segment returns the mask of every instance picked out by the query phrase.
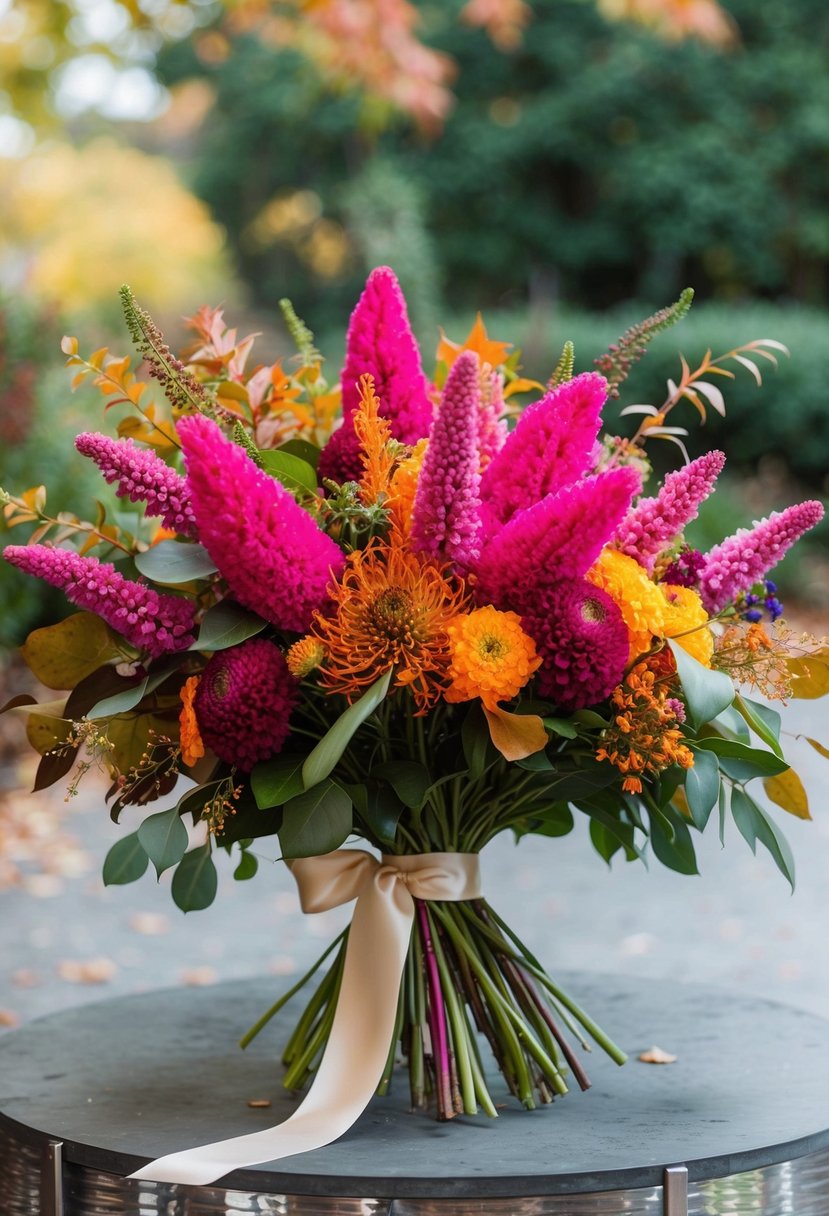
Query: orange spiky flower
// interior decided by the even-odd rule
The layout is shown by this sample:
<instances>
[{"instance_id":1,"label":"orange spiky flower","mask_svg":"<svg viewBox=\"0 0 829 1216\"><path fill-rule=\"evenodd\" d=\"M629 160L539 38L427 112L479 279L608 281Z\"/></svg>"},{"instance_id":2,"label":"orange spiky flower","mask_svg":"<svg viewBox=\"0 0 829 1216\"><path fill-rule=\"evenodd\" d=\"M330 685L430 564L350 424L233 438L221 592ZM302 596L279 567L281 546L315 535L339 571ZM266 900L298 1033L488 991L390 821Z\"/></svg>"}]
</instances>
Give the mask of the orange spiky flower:
<instances>
[{"instance_id":1,"label":"orange spiky flower","mask_svg":"<svg viewBox=\"0 0 829 1216\"><path fill-rule=\"evenodd\" d=\"M327 655L319 670L325 687L354 699L386 672L392 669L396 687L410 687L420 715L436 703L449 681L448 672L451 650L447 627L470 603L465 584L446 569L423 561L397 544L375 540L365 549L351 553L343 578L329 589L334 609L330 616L317 615L311 632L323 645Z\"/></svg>"},{"instance_id":2,"label":"orange spiky flower","mask_svg":"<svg viewBox=\"0 0 829 1216\"><path fill-rule=\"evenodd\" d=\"M360 495L363 503L368 504L388 499L390 482L395 463L395 455L390 422L380 415L380 402L376 395L373 376L366 374L360 377L359 386L360 402L354 416L354 428L360 444L363 472L360 482Z\"/></svg>"}]
</instances>

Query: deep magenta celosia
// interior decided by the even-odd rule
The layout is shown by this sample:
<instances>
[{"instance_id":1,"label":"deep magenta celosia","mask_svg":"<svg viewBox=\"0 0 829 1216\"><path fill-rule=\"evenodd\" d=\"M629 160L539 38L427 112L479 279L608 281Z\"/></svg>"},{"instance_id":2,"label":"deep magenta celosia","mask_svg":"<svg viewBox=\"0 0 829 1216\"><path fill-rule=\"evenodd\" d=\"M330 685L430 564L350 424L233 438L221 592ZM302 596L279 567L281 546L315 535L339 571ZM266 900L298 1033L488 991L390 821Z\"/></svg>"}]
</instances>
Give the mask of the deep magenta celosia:
<instances>
[{"instance_id":1,"label":"deep magenta celosia","mask_svg":"<svg viewBox=\"0 0 829 1216\"><path fill-rule=\"evenodd\" d=\"M596 373L584 373L559 386L525 409L516 427L484 472L481 487L482 498L492 516L505 524L517 512L583 477L590 467L607 390L606 380Z\"/></svg>"},{"instance_id":2,"label":"deep magenta celosia","mask_svg":"<svg viewBox=\"0 0 829 1216\"><path fill-rule=\"evenodd\" d=\"M327 602L327 585L344 567L344 554L279 482L257 467L242 448L226 439L216 423L200 415L182 419L178 427L187 469L187 482L200 539L237 600L279 628L303 632L309 628L314 612Z\"/></svg>"},{"instance_id":3,"label":"deep magenta celosia","mask_svg":"<svg viewBox=\"0 0 829 1216\"><path fill-rule=\"evenodd\" d=\"M267 640L254 638L235 647L215 653L207 665L196 690L194 705L200 733L205 743L219 758L235 765L243 771L249 771L258 762L269 758L280 751L289 731L289 719L299 694L299 682L291 674L279 647Z\"/></svg>"},{"instance_id":4,"label":"deep magenta celosia","mask_svg":"<svg viewBox=\"0 0 829 1216\"><path fill-rule=\"evenodd\" d=\"M451 368L443 391L441 404L431 428L428 445L420 472L412 511L411 534L413 548L439 560L452 563L459 570L466 572L476 563L481 547L480 485L478 437L482 407L478 355L469 351L461 354Z\"/></svg>"},{"instance_id":5,"label":"deep magenta celosia","mask_svg":"<svg viewBox=\"0 0 829 1216\"><path fill-rule=\"evenodd\" d=\"M594 562L624 516L641 481L634 469L622 467L608 471L566 487L517 514L486 543L476 570L477 576L476 597L480 603L493 603L496 607L521 612L532 604L537 585L581 577Z\"/></svg>"},{"instance_id":6,"label":"deep magenta celosia","mask_svg":"<svg viewBox=\"0 0 829 1216\"><path fill-rule=\"evenodd\" d=\"M163 526L184 535L194 535L195 522L184 478L179 475L154 453L141 448L131 439L114 439L99 433L81 433L75 440L76 450L94 460L108 484L117 484L117 496L129 498L133 502L144 501L146 515L161 517Z\"/></svg>"},{"instance_id":7,"label":"deep magenta celosia","mask_svg":"<svg viewBox=\"0 0 829 1216\"><path fill-rule=\"evenodd\" d=\"M778 563L795 541L822 519L824 512L821 502L812 500L791 506L758 522L750 529L740 529L707 553L699 581L701 597L706 610L710 616L720 611L742 592L747 591Z\"/></svg>"},{"instance_id":8,"label":"deep magenta celosia","mask_svg":"<svg viewBox=\"0 0 829 1216\"><path fill-rule=\"evenodd\" d=\"M536 677L539 694L553 700L560 709L570 712L596 704L608 696L621 679L628 659L629 641L628 631L618 607L607 593L582 579L571 579L538 587L531 606L522 613L522 626L535 642L543 661Z\"/></svg>"},{"instance_id":9,"label":"deep magenta celosia","mask_svg":"<svg viewBox=\"0 0 829 1216\"><path fill-rule=\"evenodd\" d=\"M381 266L372 271L350 319L346 341L346 357L341 377L343 424L323 450L318 469L320 477L337 481L360 480L359 447L353 443L353 417L360 403L359 381L362 375L370 374L373 378L381 415L389 420L393 437L411 446L429 433L433 413L429 382L423 371L418 347L410 325L405 299L395 274L389 267Z\"/></svg>"},{"instance_id":10,"label":"deep magenta celosia","mask_svg":"<svg viewBox=\"0 0 829 1216\"><path fill-rule=\"evenodd\" d=\"M652 572L656 557L678 537L686 525L696 518L699 507L712 491L716 480L725 463L725 454L713 449L682 468L667 474L659 493L654 497L642 498L628 514L617 531L615 543L620 550L638 561L648 570Z\"/></svg>"},{"instance_id":11,"label":"deep magenta celosia","mask_svg":"<svg viewBox=\"0 0 829 1216\"><path fill-rule=\"evenodd\" d=\"M72 550L37 545L21 546L12 545L5 548L3 555L11 564L63 591L69 601L78 607L96 613L133 646L155 658L167 653L186 649L194 639L195 608L192 602L184 598L159 592L151 586L127 579L110 564L101 562L93 556L83 556Z\"/></svg>"}]
</instances>

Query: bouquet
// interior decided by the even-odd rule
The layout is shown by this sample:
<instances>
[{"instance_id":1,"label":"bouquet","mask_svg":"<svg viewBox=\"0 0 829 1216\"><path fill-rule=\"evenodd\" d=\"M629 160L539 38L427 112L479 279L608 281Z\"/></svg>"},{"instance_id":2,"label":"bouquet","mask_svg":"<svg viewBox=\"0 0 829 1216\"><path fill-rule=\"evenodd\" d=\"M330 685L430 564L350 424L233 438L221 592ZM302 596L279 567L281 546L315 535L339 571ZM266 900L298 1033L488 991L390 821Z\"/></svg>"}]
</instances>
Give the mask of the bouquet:
<instances>
[{"instance_id":1,"label":"bouquet","mask_svg":"<svg viewBox=\"0 0 829 1216\"><path fill-rule=\"evenodd\" d=\"M117 510L98 502L93 520L47 512L45 487L3 496L7 524L34 526L27 544L5 547L8 563L63 590L78 612L29 636L22 655L42 684L69 695L39 706L23 695L5 707L26 716L29 741L42 755L35 788L103 765L114 820L127 809L141 821L106 856L103 880L120 884L173 868L172 897L184 911L208 906L217 891L216 859L227 854L240 881L256 874L266 836L293 870L306 911L357 898L353 924L245 1036L247 1042L289 998L313 980L312 993L283 1052L285 1086L300 1090L315 1076L327 1109L344 1089L353 1108L321 1135L339 1135L375 1091L387 1088L398 1051L406 1058L413 1108L433 1107L439 1119L496 1109L483 1064L488 1050L516 1099L528 1109L590 1083L576 1049L595 1041L619 1064L625 1056L525 947L481 892L476 856L498 834L561 836L586 819L592 844L604 860L654 858L681 874L696 873L694 834L730 817L753 850L760 842L791 881L793 858L777 822L746 788L757 778L783 810L808 818L805 791L782 753L779 716L767 700L827 691L829 648L786 629L769 571L823 512L818 501L794 505L700 553L683 536L725 463L717 450L690 461L673 409L724 410L719 382L786 349L765 338L683 369L661 405L629 404L618 416L639 419L633 435L602 434L603 414L653 337L687 313L692 293L630 330L590 370L576 374L573 347L567 342L545 386L520 376L517 351L489 337L480 317L463 343L441 336L433 379L426 378L398 282L388 267L372 273L351 318L340 387L328 383L311 333L285 300L281 307L299 354L289 365L251 366L252 339L226 327L221 311L204 308L190 321L197 340L181 361L125 287L124 314L142 366L101 349L84 360L74 338L62 342L76 386L92 381L118 419L118 438L85 432L75 446L116 490ZM657 440L672 444L684 461L652 488L648 449ZM183 778L188 780L176 806L141 816ZM375 852L341 848L357 837Z\"/></svg>"}]
</instances>

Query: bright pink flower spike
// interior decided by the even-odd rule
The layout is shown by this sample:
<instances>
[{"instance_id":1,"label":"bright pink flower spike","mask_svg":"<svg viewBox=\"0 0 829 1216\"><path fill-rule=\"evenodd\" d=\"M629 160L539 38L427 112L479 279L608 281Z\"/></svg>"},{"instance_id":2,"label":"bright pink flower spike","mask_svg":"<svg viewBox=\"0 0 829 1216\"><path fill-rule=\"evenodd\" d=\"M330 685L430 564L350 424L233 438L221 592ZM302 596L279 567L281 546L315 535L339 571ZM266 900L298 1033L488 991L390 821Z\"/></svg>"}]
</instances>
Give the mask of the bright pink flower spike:
<instances>
[{"instance_id":1,"label":"bright pink flower spike","mask_svg":"<svg viewBox=\"0 0 829 1216\"><path fill-rule=\"evenodd\" d=\"M242 448L226 439L216 423L200 415L184 419L178 424L187 470L187 481L200 540L238 601L279 628L303 632L310 626L314 613L326 603L328 581L338 576L344 566L344 554L279 482L257 467Z\"/></svg>"},{"instance_id":2,"label":"bright pink flower spike","mask_svg":"<svg viewBox=\"0 0 829 1216\"><path fill-rule=\"evenodd\" d=\"M131 439L114 439L100 433L82 433L74 440L77 450L94 461L109 484L117 483L117 495L133 502L144 502L147 516L160 516L163 526L184 535L192 535L195 531L195 522L184 478L179 475L154 453L141 448Z\"/></svg>"},{"instance_id":3,"label":"bright pink flower spike","mask_svg":"<svg viewBox=\"0 0 829 1216\"><path fill-rule=\"evenodd\" d=\"M682 468L667 474L659 493L654 497L642 498L625 518L616 534L615 543L620 550L639 562L650 572L658 555L680 535L686 525L696 518L699 507L712 491L725 462L725 454L713 449Z\"/></svg>"},{"instance_id":4,"label":"bright pink flower spike","mask_svg":"<svg viewBox=\"0 0 829 1216\"><path fill-rule=\"evenodd\" d=\"M507 523L517 511L530 507L549 495L582 478L591 466L596 438L607 393L607 382L599 374L591 372L582 374L552 390L524 410L516 427L484 472L481 488L482 498L491 514L502 523Z\"/></svg>"},{"instance_id":5,"label":"bright pink flower spike","mask_svg":"<svg viewBox=\"0 0 829 1216\"><path fill-rule=\"evenodd\" d=\"M478 356L472 352L463 352L450 370L443 392L441 404L432 427L418 482L412 513L411 535L413 548L441 561L450 562L461 571L468 571L478 559L481 544L480 487L478 436L482 406Z\"/></svg>"}]
</instances>

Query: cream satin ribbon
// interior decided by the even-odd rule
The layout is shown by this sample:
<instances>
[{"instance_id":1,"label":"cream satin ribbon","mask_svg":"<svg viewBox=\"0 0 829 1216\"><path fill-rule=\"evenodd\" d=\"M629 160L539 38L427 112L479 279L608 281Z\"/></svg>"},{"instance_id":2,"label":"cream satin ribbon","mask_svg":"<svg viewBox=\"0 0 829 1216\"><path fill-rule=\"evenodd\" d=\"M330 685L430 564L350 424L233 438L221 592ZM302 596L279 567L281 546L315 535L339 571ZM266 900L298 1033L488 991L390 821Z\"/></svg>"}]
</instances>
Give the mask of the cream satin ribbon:
<instances>
[{"instance_id":1,"label":"cream satin ribbon","mask_svg":"<svg viewBox=\"0 0 829 1216\"><path fill-rule=\"evenodd\" d=\"M291 1117L275 1127L164 1156L134 1173L131 1178L204 1186L235 1170L321 1148L343 1135L365 1110L382 1077L394 1029L400 987L415 914L414 899L460 901L480 897L479 855L458 853L383 856L381 861L363 850L339 850L333 853L288 863L298 884L302 909L306 912L324 911L353 900L357 901L349 933L339 999L328 1042L309 1092Z\"/></svg>"}]
</instances>

